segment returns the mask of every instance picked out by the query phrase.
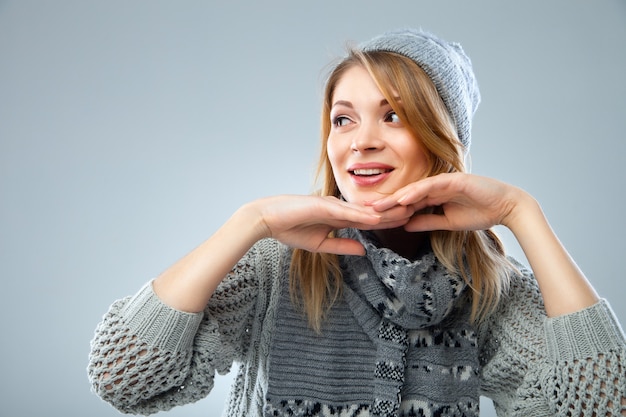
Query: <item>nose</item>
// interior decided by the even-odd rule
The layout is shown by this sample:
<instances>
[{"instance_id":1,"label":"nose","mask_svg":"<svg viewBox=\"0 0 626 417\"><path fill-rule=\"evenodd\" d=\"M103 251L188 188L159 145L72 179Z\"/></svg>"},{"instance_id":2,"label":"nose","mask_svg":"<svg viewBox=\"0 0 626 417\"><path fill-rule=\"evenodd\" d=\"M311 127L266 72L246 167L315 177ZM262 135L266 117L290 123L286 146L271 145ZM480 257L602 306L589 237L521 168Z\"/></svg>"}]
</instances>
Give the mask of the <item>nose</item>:
<instances>
[{"instance_id":1,"label":"nose","mask_svg":"<svg viewBox=\"0 0 626 417\"><path fill-rule=\"evenodd\" d=\"M375 126L362 124L359 130L355 132L353 138L352 136L351 149L354 152L371 152L383 149L384 147L384 142L382 139L380 130Z\"/></svg>"}]
</instances>

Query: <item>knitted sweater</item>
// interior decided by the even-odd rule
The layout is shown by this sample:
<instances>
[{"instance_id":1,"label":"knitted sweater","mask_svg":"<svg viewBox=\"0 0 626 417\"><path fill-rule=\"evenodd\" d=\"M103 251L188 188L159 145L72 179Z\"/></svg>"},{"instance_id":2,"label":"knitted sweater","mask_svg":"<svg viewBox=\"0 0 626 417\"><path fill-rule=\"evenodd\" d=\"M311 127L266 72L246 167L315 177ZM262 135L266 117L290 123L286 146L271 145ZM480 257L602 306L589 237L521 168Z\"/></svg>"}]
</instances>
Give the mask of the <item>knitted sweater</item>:
<instances>
[{"instance_id":1,"label":"knitted sweater","mask_svg":"<svg viewBox=\"0 0 626 417\"><path fill-rule=\"evenodd\" d=\"M214 373L226 374L235 363L240 364L224 414L229 417L280 416L368 416L376 414L365 405L322 403L311 406L297 399L282 402L279 409L268 403L270 387L277 392L275 376L284 360L277 361L280 344L277 327L289 325L291 330L310 331L298 324L306 321L288 320L280 308L286 293L289 250L271 238L257 243L237 264L215 292L204 312L195 314L174 310L160 301L148 282L136 295L115 301L98 326L92 344L88 374L95 392L121 412L146 415L204 398L212 390ZM605 299L579 312L555 318L546 317L538 287L530 271L520 266L521 274L513 277L508 291L495 312L475 327L476 362L479 393L492 399L499 416L626 415L626 337ZM426 340L444 340L450 336L434 328L411 341L418 346ZM323 357L318 365L328 368L346 361L339 357ZM344 380L348 389L359 390L359 382L348 372ZM298 345L299 336L281 343L295 352L304 347ZM413 409L400 411L400 415L425 415L425 411ZM449 409L438 415L465 415Z\"/></svg>"}]
</instances>

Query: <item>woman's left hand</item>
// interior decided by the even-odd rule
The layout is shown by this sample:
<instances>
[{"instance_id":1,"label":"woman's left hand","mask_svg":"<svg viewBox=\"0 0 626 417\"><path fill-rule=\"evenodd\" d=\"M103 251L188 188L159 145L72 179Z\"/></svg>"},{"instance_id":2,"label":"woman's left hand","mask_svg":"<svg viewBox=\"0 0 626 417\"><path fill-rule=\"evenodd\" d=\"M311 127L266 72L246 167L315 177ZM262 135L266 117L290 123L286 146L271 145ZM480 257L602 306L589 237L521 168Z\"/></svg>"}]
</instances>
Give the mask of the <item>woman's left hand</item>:
<instances>
[{"instance_id":1,"label":"woman's left hand","mask_svg":"<svg viewBox=\"0 0 626 417\"><path fill-rule=\"evenodd\" d=\"M382 213L399 206L407 207L414 213L403 227L408 231L459 230L484 230L499 224L506 226L513 234L524 252L539 285L548 317L554 317L578 311L599 301L597 294L561 243L551 228L538 203L531 195L521 189L497 180L464 173L453 173L433 176L410 184L398 190L392 195L368 203L374 210ZM435 214L427 208L439 207ZM389 219L396 214L389 212Z\"/></svg>"},{"instance_id":2,"label":"woman's left hand","mask_svg":"<svg viewBox=\"0 0 626 417\"><path fill-rule=\"evenodd\" d=\"M372 206L375 211L383 212L399 205L409 207L413 210L414 214L403 227L408 231L457 230L483 230L499 224L507 226L511 221L519 201L530 196L521 189L494 179L465 173L441 174L423 179L405 186L391 195L378 200L366 203ZM439 211L433 214L428 208L439 207Z\"/></svg>"}]
</instances>

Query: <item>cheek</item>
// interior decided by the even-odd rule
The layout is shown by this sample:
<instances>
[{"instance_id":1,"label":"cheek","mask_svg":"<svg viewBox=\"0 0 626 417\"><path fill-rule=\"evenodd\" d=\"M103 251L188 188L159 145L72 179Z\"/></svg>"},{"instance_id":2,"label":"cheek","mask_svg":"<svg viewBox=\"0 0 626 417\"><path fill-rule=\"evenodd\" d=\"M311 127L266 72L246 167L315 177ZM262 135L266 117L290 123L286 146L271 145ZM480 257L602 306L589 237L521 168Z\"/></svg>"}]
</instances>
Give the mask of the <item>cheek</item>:
<instances>
[{"instance_id":1,"label":"cheek","mask_svg":"<svg viewBox=\"0 0 626 417\"><path fill-rule=\"evenodd\" d=\"M426 153L422 146L416 146L414 145L405 149L405 155L413 155L408 161L409 165L411 168L412 175L416 180L424 178L429 175L430 169L430 163Z\"/></svg>"},{"instance_id":2,"label":"cheek","mask_svg":"<svg viewBox=\"0 0 626 417\"><path fill-rule=\"evenodd\" d=\"M416 158L413 163L414 168L413 169L413 176L415 180L419 180L424 178L428 176L430 171L429 164L426 158Z\"/></svg>"},{"instance_id":3,"label":"cheek","mask_svg":"<svg viewBox=\"0 0 626 417\"><path fill-rule=\"evenodd\" d=\"M340 162L340 154L338 151L335 141L328 139L326 144L326 148L327 158L334 173L336 173L338 166Z\"/></svg>"}]
</instances>

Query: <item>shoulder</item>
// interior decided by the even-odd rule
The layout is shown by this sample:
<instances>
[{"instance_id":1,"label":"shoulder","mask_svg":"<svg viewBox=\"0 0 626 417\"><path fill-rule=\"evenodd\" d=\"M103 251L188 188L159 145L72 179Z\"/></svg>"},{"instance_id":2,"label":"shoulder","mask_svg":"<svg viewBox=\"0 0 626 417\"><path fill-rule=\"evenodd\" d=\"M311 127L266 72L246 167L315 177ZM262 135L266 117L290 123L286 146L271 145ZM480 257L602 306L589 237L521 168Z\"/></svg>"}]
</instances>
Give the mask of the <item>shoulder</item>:
<instances>
[{"instance_id":1,"label":"shoulder","mask_svg":"<svg viewBox=\"0 0 626 417\"><path fill-rule=\"evenodd\" d=\"M516 259L508 258L517 270L511 274L507 288L505 289L497 306L492 313L485 318L479 325L479 339L484 356L488 358L496 351L509 348L515 349L517 353L524 352L535 359L545 355L545 340L543 332L546 319L546 314L542 296L532 271Z\"/></svg>"},{"instance_id":2,"label":"shoulder","mask_svg":"<svg viewBox=\"0 0 626 417\"><path fill-rule=\"evenodd\" d=\"M278 275L288 249L285 245L274 239L268 238L260 240L253 245L235 265L222 281L217 291L227 291L232 286L257 287L262 285Z\"/></svg>"},{"instance_id":3,"label":"shoulder","mask_svg":"<svg viewBox=\"0 0 626 417\"><path fill-rule=\"evenodd\" d=\"M543 299L537 282L531 269L516 259L509 257L508 259L516 269L511 273L507 288L506 287L492 317L496 320L504 318L515 321L521 318L519 315L525 313L524 318L534 317L542 321L546 317Z\"/></svg>"},{"instance_id":4,"label":"shoulder","mask_svg":"<svg viewBox=\"0 0 626 417\"><path fill-rule=\"evenodd\" d=\"M291 252L291 248L276 240L271 238L267 238L259 241L252 247L249 253L249 260L254 263L255 274L260 280L271 281L283 275L290 262Z\"/></svg>"},{"instance_id":5,"label":"shoulder","mask_svg":"<svg viewBox=\"0 0 626 417\"><path fill-rule=\"evenodd\" d=\"M514 401L515 393L529 375L531 369L543 369L546 358L546 343L544 333L546 315L540 291L531 270L514 259L509 259L517 269L511 274L509 284L502 296L495 310L478 324L479 355L481 366L481 384L482 394L491 398L502 407L511 405Z\"/></svg>"},{"instance_id":6,"label":"shoulder","mask_svg":"<svg viewBox=\"0 0 626 417\"><path fill-rule=\"evenodd\" d=\"M231 286L236 287L236 293L248 291L251 298L255 298L261 304L260 309L274 298L276 288L280 287L288 273L292 249L280 242L270 237L256 242L221 283L219 288L228 291L232 291Z\"/></svg>"},{"instance_id":7,"label":"shoulder","mask_svg":"<svg viewBox=\"0 0 626 417\"><path fill-rule=\"evenodd\" d=\"M275 239L271 238L266 238L260 240L254 244L251 250L255 258L259 261L263 261L267 263L279 262L284 255L289 249L287 246Z\"/></svg>"}]
</instances>

